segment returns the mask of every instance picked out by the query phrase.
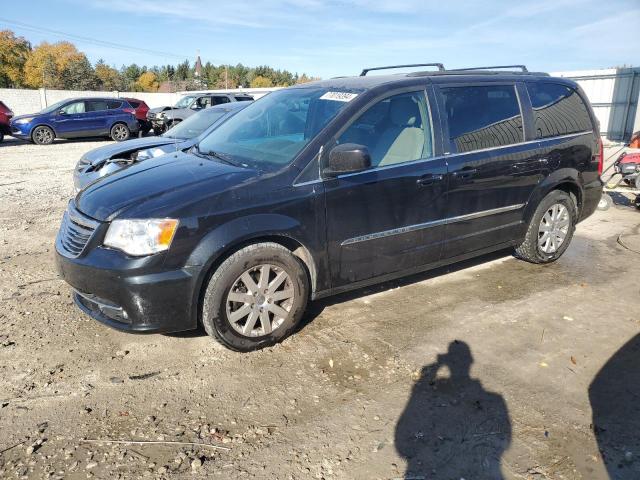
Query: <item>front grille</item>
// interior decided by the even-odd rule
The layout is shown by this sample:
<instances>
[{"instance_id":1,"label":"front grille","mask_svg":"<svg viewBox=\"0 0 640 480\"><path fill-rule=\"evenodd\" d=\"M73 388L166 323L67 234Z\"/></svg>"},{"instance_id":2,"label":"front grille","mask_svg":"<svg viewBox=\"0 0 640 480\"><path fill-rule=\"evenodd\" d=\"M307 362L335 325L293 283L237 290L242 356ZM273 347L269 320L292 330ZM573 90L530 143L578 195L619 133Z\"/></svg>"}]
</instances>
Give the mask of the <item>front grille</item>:
<instances>
[{"instance_id":1,"label":"front grille","mask_svg":"<svg viewBox=\"0 0 640 480\"><path fill-rule=\"evenodd\" d=\"M99 224L99 223L83 215L70 203L63 217L61 226L58 235L58 242L61 249L60 253L66 256L74 258L78 257L84 250Z\"/></svg>"}]
</instances>

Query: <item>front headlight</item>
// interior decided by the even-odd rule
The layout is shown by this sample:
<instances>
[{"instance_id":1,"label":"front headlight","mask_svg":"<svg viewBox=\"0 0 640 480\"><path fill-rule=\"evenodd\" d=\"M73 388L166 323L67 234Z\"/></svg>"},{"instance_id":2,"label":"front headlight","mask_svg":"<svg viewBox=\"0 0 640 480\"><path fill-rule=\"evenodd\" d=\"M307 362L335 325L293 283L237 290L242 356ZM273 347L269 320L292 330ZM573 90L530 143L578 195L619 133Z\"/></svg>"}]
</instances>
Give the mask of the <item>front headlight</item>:
<instances>
[{"instance_id":1,"label":"front headlight","mask_svg":"<svg viewBox=\"0 0 640 480\"><path fill-rule=\"evenodd\" d=\"M30 122L34 119L31 117L27 118L22 118L14 121L15 124L25 124Z\"/></svg>"},{"instance_id":2,"label":"front headlight","mask_svg":"<svg viewBox=\"0 0 640 480\"><path fill-rule=\"evenodd\" d=\"M141 256L154 254L168 249L171 244L179 223L177 219L125 219L121 220L114 220L109 227L103 245L121 250L132 256Z\"/></svg>"}]
</instances>

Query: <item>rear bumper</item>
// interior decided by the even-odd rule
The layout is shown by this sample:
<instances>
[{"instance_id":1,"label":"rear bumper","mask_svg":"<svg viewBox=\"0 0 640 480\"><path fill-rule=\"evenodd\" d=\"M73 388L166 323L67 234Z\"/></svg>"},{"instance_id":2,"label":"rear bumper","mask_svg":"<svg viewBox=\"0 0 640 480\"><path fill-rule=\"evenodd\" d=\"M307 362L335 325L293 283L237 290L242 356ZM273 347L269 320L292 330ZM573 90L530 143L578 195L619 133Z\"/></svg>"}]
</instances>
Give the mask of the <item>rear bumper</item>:
<instances>
[{"instance_id":1,"label":"rear bumper","mask_svg":"<svg viewBox=\"0 0 640 480\"><path fill-rule=\"evenodd\" d=\"M603 183L598 177L598 179L584 186L583 192L582 205L579 221L581 221L587 218L594 213L602 195L603 189Z\"/></svg>"},{"instance_id":2,"label":"rear bumper","mask_svg":"<svg viewBox=\"0 0 640 480\"><path fill-rule=\"evenodd\" d=\"M119 252L98 247L79 258L69 258L60 253L58 245L56 245L56 263L59 274L74 290L73 297L76 304L82 311L96 320L110 327L123 331L135 333L162 333L189 330L197 327L197 314L192 305L194 296L195 280L201 270L196 266L177 270L162 270L162 259L153 257L143 258L129 258Z\"/></svg>"},{"instance_id":3,"label":"rear bumper","mask_svg":"<svg viewBox=\"0 0 640 480\"><path fill-rule=\"evenodd\" d=\"M10 135L11 133L11 129L9 125L10 124L0 124L0 133L7 135Z\"/></svg>"}]
</instances>

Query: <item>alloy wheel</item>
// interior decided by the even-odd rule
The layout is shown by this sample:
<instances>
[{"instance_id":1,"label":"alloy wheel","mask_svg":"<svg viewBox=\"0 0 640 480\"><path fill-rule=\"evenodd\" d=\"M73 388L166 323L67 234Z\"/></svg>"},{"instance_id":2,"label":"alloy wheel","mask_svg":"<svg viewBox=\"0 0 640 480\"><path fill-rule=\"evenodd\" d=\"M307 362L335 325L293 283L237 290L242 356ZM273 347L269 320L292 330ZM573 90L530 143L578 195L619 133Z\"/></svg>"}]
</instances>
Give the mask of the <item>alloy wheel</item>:
<instances>
[{"instance_id":1,"label":"alloy wheel","mask_svg":"<svg viewBox=\"0 0 640 480\"><path fill-rule=\"evenodd\" d=\"M293 283L288 273L278 266L263 264L248 269L234 281L226 299L226 314L230 324L235 331L245 336L255 337L268 335L281 326L289 315L294 302L295 294Z\"/></svg>"},{"instance_id":2,"label":"alloy wheel","mask_svg":"<svg viewBox=\"0 0 640 480\"><path fill-rule=\"evenodd\" d=\"M128 132L127 128L123 125L116 125L113 130L113 134L116 140L121 140L119 141L125 140L128 136Z\"/></svg>"},{"instance_id":3,"label":"alloy wheel","mask_svg":"<svg viewBox=\"0 0 640 480\"><path fill-rule=\"evenodd\" d=\"M51 131L47 128L39 128L34 132L34 136L35 138L37 143L44 144L48 144L52 142L53 140L53 136Z\"/></svg>"},{"instance_id":4,"label":"alloy wheel","mask_svg":"<svg viewBox=\"0 0 640 480\"><path fill-rule=\"evenodd\" d=\"M569 230L571 220L568 209L562 204L558 203L553 205L546 211L541 220L538 233L538 247L543 253L550 254L556 253L564 242Z\"/></svg>"}]
</instances>

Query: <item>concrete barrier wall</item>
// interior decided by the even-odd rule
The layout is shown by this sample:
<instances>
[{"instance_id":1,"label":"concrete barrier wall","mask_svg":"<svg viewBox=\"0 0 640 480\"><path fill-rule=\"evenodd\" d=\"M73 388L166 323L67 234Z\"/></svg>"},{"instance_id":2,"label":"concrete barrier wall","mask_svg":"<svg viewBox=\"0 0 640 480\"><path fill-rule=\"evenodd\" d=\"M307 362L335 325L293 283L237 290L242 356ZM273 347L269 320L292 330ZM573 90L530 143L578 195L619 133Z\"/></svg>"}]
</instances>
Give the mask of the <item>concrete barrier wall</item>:
<instances>
[{"instance_id":1,"label":"concrete barrier wall","mask_svg":"<svg viewBox=\"0 0 640 480\"><path fill-rule=\"evenodd\" d=\"M130 97L145 101L151 108L167 105L173 105L178 99L182 97L182 93L157 93L135 92L99 91L77 91L42 89L35 90L25 89L0 89L0 101L4 102L17 115L27 114L37 112L55 103L60 101L77 97Z\"/></svg>"}]
</instances>

